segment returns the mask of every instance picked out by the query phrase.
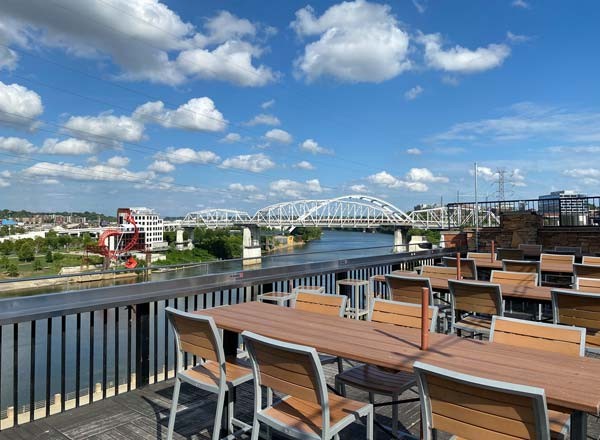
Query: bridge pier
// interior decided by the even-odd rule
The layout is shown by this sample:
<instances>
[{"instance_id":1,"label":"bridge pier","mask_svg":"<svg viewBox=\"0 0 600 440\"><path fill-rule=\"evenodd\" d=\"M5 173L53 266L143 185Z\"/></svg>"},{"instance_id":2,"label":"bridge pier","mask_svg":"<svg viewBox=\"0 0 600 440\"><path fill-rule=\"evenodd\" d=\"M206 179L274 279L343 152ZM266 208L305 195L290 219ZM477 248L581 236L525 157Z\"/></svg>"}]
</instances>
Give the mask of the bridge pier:
<instances>
[{"instance_id":1,"label":"bridge pier","mask_svg":"<svg viewBox=\"0 0 600 440\"><path fill-rule=\"evenodd\" d=\"M251 225L242 227L243 235L243 251L242 255L243 261L243 266L247 266L259 264L261 263L260 229L257 225Z\"/></svg>"},{"instance_id":2,"label":"bridge pier","mask_svg":"<svg viewBox=\"0 0 600 440\"><path fill-rule=\"evenodd\" d=\"M408 232L408 228L404 227L397 227L394 231L394 252L397 253L404 252L408 251L407 240Z\"/></svg>"}]
</instances>

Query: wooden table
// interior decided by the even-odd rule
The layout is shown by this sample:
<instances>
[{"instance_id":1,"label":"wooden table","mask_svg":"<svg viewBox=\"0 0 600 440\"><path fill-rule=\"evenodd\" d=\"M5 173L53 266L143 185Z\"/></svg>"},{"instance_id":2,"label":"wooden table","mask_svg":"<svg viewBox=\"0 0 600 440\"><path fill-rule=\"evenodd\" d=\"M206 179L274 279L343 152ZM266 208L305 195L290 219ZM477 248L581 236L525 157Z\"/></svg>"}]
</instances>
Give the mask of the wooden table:
<instances>
[{"instance_id":1,"label":"wooden table","mask_svg":"<svg viewBox=\"0 0 600 440\"><path fill-rule=\"evenodd\" d=\"M600 415L600 361L596 359L567 356L560 354L481 341L470 340L444 334L430 334L430 350L420 351L420 330L412 329L386 324L332 317L294 309L279 307L262 303L251 302L195 312L213 317L218 327L224 330L224 341L226 353L235 354L238 346L238 334L246 330L288 342L311 346L322 352L395 370L412 371L412 365L417 360L464 373L485 378L544 388L548 402L553 408L571 412L571 439L586 439L586 413Z\"/></svg>"},{"instance_id":2,"label":"wooden table","mask_svg":"<svg viewBox=\"0 0 600 440\"><path fill-rule=\"evenodd\" d=\"M521 286L506 284L501 284L502 296L512 298L526 299L534 301L551 301L551 287L539 286L532 287L528 286ZM437 290L448 291L448 278L429 277L433 290ZM419 277L421 276L412 272L394 271L393 273L398 275L412 277ZM374 283L385 283L385 275L376 275L371 278ZM479 281L467 280L470 281L485 284L490 284L486 281Z\"/></svg>"}]
</instances>

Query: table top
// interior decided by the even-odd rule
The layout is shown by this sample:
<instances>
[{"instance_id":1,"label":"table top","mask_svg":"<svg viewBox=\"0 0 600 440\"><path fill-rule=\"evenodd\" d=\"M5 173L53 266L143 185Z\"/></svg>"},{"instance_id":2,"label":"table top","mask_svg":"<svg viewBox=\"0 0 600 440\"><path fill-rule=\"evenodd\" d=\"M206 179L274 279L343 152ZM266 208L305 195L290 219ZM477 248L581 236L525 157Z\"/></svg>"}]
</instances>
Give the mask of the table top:
<instances>
[{"instance_id":1,"label":"table top","mask_svg":"<svg viewBox=\"0 0 600 440\"><path fill-rule=\"evenodd\" d=\"M291 298L295 296L295 294L290 292L270 292L258 295L258 297L267 299L269 298L276 299Z\"/></svg>"},{"instance_id":2,"label":"table top","mask_svg":"<svg viewBox=\"0 0 600 440\"><path fill-rule=\"evenodd\" d=\"M453 370L486 378L545 388L548 403L566 410L578 410L598 415L600 407L600 389L597 385L600 375L600 360L582 357L576 357L495 343L463 339L452 335L430 334L430 347L428 351L420 351L420 330L400 327L394 325L332 317L295 309L278 307L264 303L250 302L195 312L213 317L219 328L237 333L246 330L288 342L311 346L322 352L379 366L404 371L412 371L412 365L417 360Z\"/></svg>"},{"instance_id":3,"label":"table top","mask_svg":"<svg viewBox=\"0 0 600 440\"><path fill-rule=\"evenodd\" d=\"M366 285L370 284L368 280L356 279L340 279L342 280L337 280L336 283L340 285L350 285L355 286Z\"/></svg>"},{"instance_id":4,"label":"table top","mask_svg":"<svg viewBox=\"0 0 600 440\"><path fill-rule=\"evenodd\" d=\"M498 283L501 285L502 296L506 297L528 299L538 301L551 301L551 293L552 287L540 286L522 286ZM431 287L435 290L439 290L448 291L448 278L436 277L429 276ZM393 274L411 277L420 277L420 275L406 271L394 271ZM371 278L376 282L385 282L385 275L377 275ZM484 281L473 281L483 284L487 284L490 282ZM470 282L474 280L466 280Z\"/></svg>"}]
</instances>

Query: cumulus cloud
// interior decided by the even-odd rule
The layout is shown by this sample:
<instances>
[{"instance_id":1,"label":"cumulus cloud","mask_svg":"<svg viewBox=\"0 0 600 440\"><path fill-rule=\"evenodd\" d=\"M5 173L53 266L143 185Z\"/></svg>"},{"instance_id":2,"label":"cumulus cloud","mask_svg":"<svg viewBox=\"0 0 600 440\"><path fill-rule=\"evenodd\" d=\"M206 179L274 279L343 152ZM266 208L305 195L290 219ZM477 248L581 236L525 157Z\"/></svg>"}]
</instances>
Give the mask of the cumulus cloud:
<instances>
[{"instance_id":1,"label":"cumulus cloud","mask_svg":"<svg viewBox=\"0 0 600 440\"><path fill-rule=\"evenodd\" d=\"M215 153L209 150L196 150L189 148L176 148L170 147L164 152L160 152L155 155L156 159L170 162L172 164L185 164L189 163L202 164L218 163L220 161L220 157Z\"/></svg>"},{"instance_id":2,"label":"cumulus cloud","mask_svg":"<svg viewBox=\"0 0 600 440\"><path fill-rule=\"evenodd\" d=\"M111 167L118 168L123 168L127 166L130 162L130 159L124 156L113 156L107 160L107 165Z\"/></svg>"},{"instance_id":3,"label":"cumulus cloud","mask_svg":"<svg viewBox=\"0 0 600 440\"><path fill-rule=\"evenodd\" d=\"M226 158L220 165L221 168L229 168L240 169L258 173L262 172L275 167L275 163L265 154L260 153L258 154L242 155Z\"/></svg>"},{"instance_id":4,"label":"cumulus cloud","mask_svg":"<svg viewBox=\"0 0 600 440\"><path fill-rule=\"evenodd\" d=\"M406 100L413 100L415 99L423 93L424 89L419 85L413 87L405 92L404 96Z\"/></svg>"},{"instance_id":5,"label":"cumulus cloud","mask_svg":"<svg viewBox=\"0 0 600 440\"><path fill-rule=\"evenodd\" d=\"M110 59L122 69L121 78L129 80L145 80L172 85L180 84L192 78L199 78L226 81L242 86L258 86L266 84L276 79L277 74L264 65L255 66L254 61L265 51L257 42L260 36L267 37L273 33L271 28L261 26L224 11L206 20L202 30L196 29L192 24L184 22L178 15L158 0L111 0L111 2L70 2L57 6L51 2L39 2L34 9L24 2L9 2L3 6L2 25L11 32L5 32L5 42L12 45L44 46L63 49L71 55L93 59ZM12 58L9 67L17 61Z\"/></svg>"},{"instance_id":6,"label":"cumulus cloud","mask_svg":"<svg viewBox=\"0 0 600 440\"><path fill-rule=\"evenodd\" d=\"M318 142L312 139L306 139L300 146L301 150L309 152L313 154L333 154L333 150L331 150L319 145Z\"/></svg>"},{"instance_id":7,"label":"cumulus cloud","mask_svg":"<svg viewBox=\"0 0 600 440\"><path fill-rule=\"evenodd\" d=\"M600 153L600 146L588 145L583 146L579 145L577 146L559 146L547 147L547 151L554 153L592 153L590 154Z\"/></svg>"},{"instance_id":8,"label":"cumulus cloud","mask_svg":"<svg viewBox=\"0 0 600 440\"><path fill-rule=\"evenodd\" d=\"M34 129L40 124L36 120L43 112L44 109L41 97L35 92L15 83L11 84L6 84L0 80L0 124L8 125L19 128Z\"/></svg>"},{"instance_id":9,"label":"cumulus cloud","mask_svg":"<svg viewBox=\"0 0 600 440\"><path fill-rule=\"evenodd\" d=\"M222 138L219 142L224 143L234 143L239 142L242 140L242 136L240 134L236 133L228 133L227 135Z\"/></svg>"},{"instance_id":10,"label":"cumulus cloud","mask_svg":"<svg viewBox=\"0 0 600 440\"><path fill-rule=\"evenodd\" d=\"M293 165L294 169L295 168L306 170L313 170L315 169L314 165L307 161L301 161Z\"/></svg>"},{"instance_id":11,"label":"cumulus cloud","mask_svg":"<svg viewBox=\"0 0 600 440\"><path fill-rule=\"evenodd\" d=\"M104 148L120 148L122 142L138 142L143 139L144 129L144 125L139 121L127 116L116 116L109 113L103 113L98 116L71 116L63 126L64 131L78 138L83 138L91 142L104 146Z\"/></svg>"},{"instance_id":12,"label":"cumulus cloud","mask_svg":"<svg viewBox=\"0 0 600 440\"><path fill-rule=\"evenodd\" d=\"M82 139L70 138L62 140L54 138L50 138L45 140L40 151L40 153L62 155L77 155L96 154L102 150L101 145Z\"/></svg>"},{"instance_id":13,"label":"cumulus cloud","mask_svg":"<svg viewBox=\"0 0 600 440\"><path fill-rule=\"evenodd\" d=\"M407 174L406 173L406 178L411 181L416 182L439 183L445 183L450 182L448 178L444 176L435 176L429 169L425 168L411 168Z\"/></svg>"},{"instance_id":14,"label":"cumulus cloud","mask_svg":"<svg viewBox=\"0 0 600 440\"><path fill-rule=\"evenodd\" d=\"M17 53L13 50L4 46L0 46L0 70L4 69L10 71L16 69L19 58Z\"/></svg>"},{"instance_id":15,"label":"cumulus cloud","mask_svg":"<svg viewBox=\"0 0 600 440\"><path fill-rule=\"evenodd\" d=\"M529 3L527 1L523 0L512 0L514 1L510 4L514 7L524 9L528 9L531 7Z\"/></svg>"},{"instance_id":16,"label":"cumulus cloud","mask_svg":"<svg viewBox=\"0 0 600 440\"><path fill-rule=\"evenodd\" d=\"M147 102L136 109L133 114L133 118L139 121L149 123L156 123L164 127L169 128L175 127L193 131L199 131L216 132L225 130L228 122L220 111L216 107L212 99L205 97L192 99L174 110L166 109L162 101Z\"/></svg>"},{"instance_id":17,"label":"cumulus cloud","mask_svg":"<svg viewBox=\"0 0 600 440\"><path fill-rule=\"evenodd\" d=\"M280 120L276 116L262 113L255 116L243 124L248 126L265 125L276 126L280 125Z\"/></svg>"},{"instance_id":18,"label":"cumulus cloud","mask_svg":"<svg viewBox=\"0 0 600 440\"><path fill-rule=\"evenodd\" d=\"M265 110L270 108L275 105L275 100L273 99L271 99L262 103L261 104L261 108Z\"/></svg>"},{"instance_id":19,"label":"cumulus cloud","mask_svg":"<svg viewBox=\"0 0 600 440\"><path fill-rule=\"evenodd\" d=\"M155 175L152 171L143 171L139 172L131 171L123 167L124 161L119 159L111 161L110 158L107 163L88 166L84 166L66 163L59 163L39 162L28 168L23 171L24 176L47 178L56 178L79 181L98 181L121 182L151 182Z\"/></svg>"},{"instance_id":20,"label":"cumulus cloud","mask_svg":"<svg viewBox=\"0 0 600 440\"><path fill-rule=\"evenodd\" d=\"M33 153L38 149L26 139L14 137L0 137L0 151L3 151L18 154L28 154Z\"/></svg>"},{"instance_id":21,"label":"cumulus cloud","mask_svg":"<svg viewBox=\"0 0 600 440\"><path fill-rule=\"evenodd\" d=\"M11 185L10 181L9 181L3 177L0 177L0 188L5 188L10 186Z\"/></svg>"},{"instance_id":22,"label":"cumulus cloud","mask_svg":"<svg viewBox=\"0 0 600 440\"><path fill-rule=\"evenodd\" d=\"M351 191L355 193L364 193L368 192L368 187L367 189L366 185L361 184L358 184L350 186Z\"/></svg>"},{"instance_id":23,"label":"cumulus cloud","mask_svg":"<svg viewBox=\"0 0 600 440\"><path fill-rule=\"evenodd\" d=\"M504 44L491 44L486 47L480 47L474 50L468 49L458 45L445 50L442 47L442 38L440 34L420 34L417 40L425 46L425 61L432 68L454 73L460 73L464 74L477 73L492 69L500 66L511 53L510 47Z\"/></svg>"},{"instance_id":24,"label":"cumulus cloud","mask_svg":"<svg viewBox=\"0 0 600 440\"><path fill-rule=\"evenodd\" d=\"M512 43L514 44L518 44L526 42L532 39L531 38L531 37L524 35L515 34L508 30L507 35L507 40Z\"/></svg>"},{"instance_id":25,"label":"cumulus cloud","mask_svg":"<svg viewBox=\"0 0 600 440\"><path fill-rule=\"evenodd\" d=\"M317 194L323 192L323 190L318 179L313 179L302 182L295 181L287 179L281 179L270 183L269 187L272 195L275 196L283 196L293 198L299 198L311 194Z\"/></svg>"},{"instance_id":26,"label":"cumulus cloud","mask_svg":"<svg viewBox=\"0 0 600 440\"><path fill-rule=\"evenodd\" d=\"M165 160L155 160L149 167L148 165L148 170L150 170L159 173L167 173L171 172L175 170L175 166L169 162Z\"/></svg>"},{"instance_id":27,"label":"cumulus cloud","mask_svg":"<svg viewBox=\"0 0 600 440\"><path fill-rule=\"evenodd\" d=\"M299 37L319 37L316 41L307 44L302 55L295 60L295 67L298 74L310 82L324 76L347 82L380 82L393 78L411 67L411 63L408 59L409 37L400 27L389 6L360 0L343 2L332 6L318 18L313 8L308 6L296 11L296 19L290 24Z\"/></svg>"},{"instance_id":28,"label":"cumulus cloud","mask_svg":"<svg viewBox=\"0 0 600 440\"><path fill-rule=\"evenodd\" d=\"M406 189L410 191L417 192L425 192L428 190L428 186L421 182L412 182L400 179L396 177L385 171L380 172L369 176L366 178L371 182L380 186L385 187L392 189Z\"/></svg>"},{"instance_id":29,"label":"cumulus cloud","mask_svg":"<svg viewBox=\"0 0 600 440\"><path fill-rule=\"evenodd\" d=\"M418 148L410 148L406 150L406 153L412 155L421 155L422 153L422 151Z\"/></svg>"},{"instance_id":30,"label":"cumulus cloud","mask_svg":"<svg viewBox=\"0 0 600 440\"><path fill-rule=\"evenodd\" d=\"M293 137L287 131L280 129L273 129L266 132L264 136L266 140L284 144L289 144L293 141Z\"/></svg>"},{"instance_id":31,"label":"cumulus cloud","mask_svg":"<svg viewBox=\"0 0 600 440\"><path fill-rule=\"evenodd\" d=\"M246 185L239 183L233 183L228 186L229 190L239 192L254 192L258 191L258 188L254 185L248 184L250 185Z\"/></svg>"}]
</instances>

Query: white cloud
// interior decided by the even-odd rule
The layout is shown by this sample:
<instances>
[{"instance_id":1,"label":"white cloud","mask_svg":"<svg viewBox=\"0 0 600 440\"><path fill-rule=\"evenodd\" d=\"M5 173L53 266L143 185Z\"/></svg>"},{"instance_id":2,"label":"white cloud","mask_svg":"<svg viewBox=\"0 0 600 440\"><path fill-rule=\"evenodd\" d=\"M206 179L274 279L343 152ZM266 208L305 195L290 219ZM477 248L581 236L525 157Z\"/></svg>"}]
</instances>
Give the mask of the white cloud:
<instances>
[{"instance_id":1,"label":"white cloud","mask_svg":"<svg viewBox=\"0 0 600 440\"><path fill-rule=\"evenodd\" d=\"M295 168L306 170L313 170L315 169L314 165L307 161L305 161L303 160L293 165L294 169Z\"/></svg>"},{"instance_id":2,"label":"white cloud","mask_svg":"<svg viewBox=\"0 0 600 440\"><path fill-rule=\"evenodd\" d=\"M60 183L60 181L56 179L48 178L44 179L40 182L44 185L56 185Z\"/></svg>"},{"instance_id":3,"label":"white cloud","mask_svg":"<svg viewBox=\"0 0 600 440\"><path fill-rule=\"evenodd\" d=\"M508 108L503 110L504 115L500 117L460 123L454 125L448 130L431 138L434 141L461 141L475 143L518 141L526 139L547 140L554 142L560 141L575 142L600 142L600 112L577 111L561 108L542 106L527 102L515 104Z\"/></svg>"},{"instance_id":4,"label":"white cloud","mask_svg":"<svg viewBox=\"0 0 600 440\"><path fill-rule=\"evenodd\" d=\"M36 119L42 114L44 109L41 97L35 92L15 83L9 85L0 81L0 124L2 124L30 129L36 128L39 123Z\"/></svg>"},{"instance_id":5,"label":"white cloud","mask_svg":"<svg viewBox=\"0 0 600 440\"><path fill-rule=\"evenodd\" d=\"M290 144L293 140L292 135L284 130L280 129L272 129L265 133L264 137L269 141L272 141L284 144Z\"/></svg>"},{"instance_id":6,"label":"white cloud","mask_svg":"<svg viewBox=\"0 0 600 440\"><path fill-rule=\"evenodd\" d=\"M380 82L393 78L411 67L408 59L409 43L409 35L401 29L389 6L360 0L343 2L332 6L319 17L315 16L314 10L310 5L296 11L296 19L290 24L299 37L318 37L319 39L305 46L303 55L295 60L296 72L310 82L325 75L346 82Z\"/></svg>"},{"instance_id":7,"label":"white cloud","mask_svg":"<svg viewBox=\"0 0 600 440\"><path fill-rule=\"evenodd\" d=\"M368 192L368 188L364 185L360 184L358 184L350 186L351 191L355 193L364 193Z\"/></svg>"},{"instance_id":8,"label":"white cloud","mask_svg":"<svg viewBox=\"0 0 600 440\"><path fill-rule=\"evenodd\" d=\"M423 93L424 89L419 85L418 85L414 87L413 87L405 92L404 96L406 100L413 100Z\"/></svg>"},{"instance_id":9,"label":"white cloud","mask_svg":"<svg viewBox=\"0 0 600 440\"><path fill-rule=\"evenodd\" d=\"M241 135L237 133L229 133L218 142L225 143L235 143L241 141L242 139Z\"/></svg>"},{"instance_id":10,"label":"white cloud","mask_svg":"<svg viewBox=\"0 0 600 440\"><path fill-rule=\"evenodd\" d=\"M229 190L240 192L254 192L258 191L258 188L254 185L248 184L250 185L246 185L239 183L233 183L228 186Z\"/></svg>"},{"instance_id":11,"label":"white cloud","mask_svg":"<svg viewBox=\"0 0 600 440\"><path fill-rule=\"evenodd\" d=\"M412 2L415 7L420 14L423 14L426 10L426 0L412 0Z\"/></svg>"},{"instance_id":12,"label":"white cloud","mask_svg":"<svg viewBox=\"0 0 600 440\"><path fill-rule=\"evenodd\" d=\"M60 178L64 179L80 181L99 181L122 182L151 182L155 177L155 173L146 171L134 172L120 166L123 162L115 163L120 161L117 160L112 163L100 164L89 166L84 166L65 163L59 163L39 162L28 168L23 171L23 175L34 177Z\"/></svg>"},{"instance_id":13,"label":"white cloud","mask_svg":"<svg viewBox=\"0 0 600 440\"><path fill-rule=\"evenodd\" d=\"M324 147L320 146L315 140L311 139L306 139L300 146L301 150L309 152L313 154L333 154L333 151Z\"/></svg>"},{"instance_id":14,"label":"white cloud","mask_svg":"<svg viewBox=\"0 0 600 440\"><path fill-rule=\"evenodd\" d=\"M166 109L162 101L148 102L138 107L134 112L132 116L137 120L149 123L157 123L162 126L168 128L180 128L193 131L205 131L212 132L223 131L227 126L228 121L224 118L222 113L216 108L214 102L208 97L194 98L174 110Z\"/></svg>"},{"instance_id":15,"label":"white cloud","mask_svg":"<svg viewBox=\"0 0 600 440\"><path fill-rule=\"evenodd\" d=\"M271 99L262 103L261 104L261 108L266 110L267 109L268 109L275 105L275 100L273 99Z\"/></svg>"},{"instance_id":16,"label":"white cloud","mask_svg":"<svg viewBox=\"0 0 600 440\"><path fill-rule=\"evenodd\" d=\"M555 146L547 148L547 151L554 153L592 153L590 154L600 153L600 146L586 145L588 146Z\"/></svg>"},{"instance_id":17,"label":"white cloud","mask_svg":"<svg viewBox=\"0 0 600 440\"><path fill-rule=\"evenodd\" d=\"M386 187L392 189L406 189L413 192L424 192L428 191L428 187L425 183L419 182L413 182L399 179L385 171L380 172L372 175L367 178L369 181L380 186Z\"/></svg>"},{"instance_id":18,"label":"white cloud","mask_svg":"<svg viewBox=\"0 0 600 440\"><path fill-rule=\"evenodd\" d=\"M173 164L184 164L191 163L202 164L217 163L220 161L220 157L215 153L209 150L194 150L190 148L181 148L177 149L170 146L165 152L156 153L155 158L159 160L165 160Z\"/></svg>"},{"instance_id":19,"label":"white cloud","mask_svg":"<svg viewBox=\"0 0 600 440\"><path fill-rule=\"evenodd\" d=\"M528 9L531 7L529 3L527 1L523 0L512 0L514 1L510 4L514 7L520 8L523 9Z\"/></svg>"},{"instance_id":20,"label":"white cloud","mask_svg":"<svg viewBox=\"0 0 600 440\"><path fill-rule=\"evenodd\" d=\"M260 154L240 155L228 158L223 161L220 166L222 168L232 168L245 170L257 173L259 173L275 167L275 163L265 154L259 153Z\"/></svg>"},{"instance_id":21,"label":"white cloud","mask_svg":"<svg viewBox=\"0 0 600 440\"><path fill-rule=\"evenodd\" d=\"M450 182L448 178L444 176L435 176L429 169L425 168L411 168L405 177L410 181L416 182L439 183L445 183Z\"/></svg>"},{"instance_id":22,"label":"white cloud","mask_svg":"<svg viewBox=\"0 0 600 440\"><path fill-rule=\"evenodd\" d=\"M273 196L283 196L293 198L299 198L311 194L317 194L323 192L323 190L318 179L313 179L302 182L295 181L287 179L281 179L270 183L269 187Z\"/></svg>"},{"instance_id":23,"label":"white cloud","mask_svg":"<svg viewBox=\"0 0 600 440\"><path fill-rule=\"evenodd\" d=\"M144 125L140 122L127 116L115 116L108 113L104 113L97 116L71 116L64 125L64 131L78 138L84 138L87 140L103 146L105 148L121 148L121 142L139 142L143 137L144 129Z\"/></svg>"},{"instance_id":24,"label":"white cloud","mask_svg":"<svg viewBox=\"0 0 600 440\"><path fill-rule=\"evenodd\" d=\"M154 171L158 173L167 173L171 172L175 170L175 166L169 162L165 160L155 160L148 168L148 170Z\"/></svg>"},{"instance_id":25,"label":"white cloud","mask_svg":"<svg viewBox=\"0 0 600 440\"><path fill-rule=\"evenodd\" d=\"M5 32L5 40L7 44L33 47L44 46L63 49L71 55L92 59L104 60L108 57L123 70L119 77L129 80L147 80L158 83L177 85L195 77L225 81L244 86L263 85L275 79L277 75L264 65L256 66L252 62L265 50L253 42L261 35L269 36L273 33L271 28L263 27L224 11L205 21L203 30L199 31L191 24L185 22L167 6L158 0L111 0L110 2L98 1L93 2L79 1L56 5L46 1L40 2L33 8L25 2L10 2L3 6L2 23L11 32Z\"/></svg>"},{"instance_id":26,"label":"white cloud","mask_svg":"<svg viewBox=\"0 0 600 440\"><path fill-rule=\"evenodd\" d=\"M452 75L443 75L441 79L442 83L446 84L447 85L455 87L459 85L460 82L459 81L457 77Z\"/></svg>"},{"instance_id":27,"label":"white cloud","mask_svg":"<svg viewBox=\"0 0 600 440\"><path fill-rule=\"evenodd\" d=\"M528 41L531 40L531 37L525 35L521 35L515 34L508 30L507 34L507 38L509 42L516 44L523 43Z\"/></svg>"},{"instance_id":28,"label":"white cloud","mask_svg":"<svg viewBox=\"0 0 600 440\"><path fill-rule=\"evenodd\" d=\"M466 74L482 72L488 70L499 67L510 54L510 47L504 44L491 44L486 47L480 47L474 50L471 50L458 45L446 50L442 49L442 38L440 34L420 34L417 40L425 46L425 61L431 67L449 72Z\"/></svg>"},{"instance_id":29,"label":"white cloud","mask_svg":"<svg viewBox=\"0 0 600 440\"><path fill-rule=\"evenodd\" d=\"M12 184L9 181L1 177L0 178L0 188L5 188L10 186Z\"/></svg>"},{"instance_id":30,"label":"white cloud","mask_svg":"<svg viewBox=\"0 0 600 440\"><path fill-rule=\"evenodd\" d=\"M421 155L422 153L422 151L418 148L410 148L406 150L406 153L412 155Z\"/></svg>"},{"instance_id":31,"label":"white cloud","mask_svg":"<svg viewBox=\"0 0 600 440\"><path fill-rule=\"evenodd\" d=\"M477 173L478 177L480 177L489 182L496 181L498 177L498 173L490 168L485 166L478 166L477 169ZM475 173L471 170L468 171L472 175Z\"/></svg>"},{"instance_id":32,"label":"white cloud","mask_svg":"<svg viewBox=\"0 0 600 440\"><path fill-rule=\"evenodd\" d=\"M268 114L258 114L248 121L243 124L249 126L264 125L276 126L280 125L280 120L276 116Z\"/></svg>"},{"instance_id":33,"label":"white cloud","mask_svg":"<svg viewBox=\"0 0 600 440\"><path fill-rule=\"evenodd\" d=\"M26 139L14 137L0 137L0 151L4 151L17 154L27 154L34 153L37 149Z\"/></svg>"},{"instance_id":34,"label":"white cloud","mask_svg":"<svg viewBox=\"0 0 600 440\"><path fill-rule=\"evenodd\" d=\"M123 168L127 166L130 162L130 159L126 157L122 156L113 156L107 160L107 165L111 167L118 168Z\"/></svg>"},{"instance_id":35,"label":"white cloud","mask_svg":"<svg viewBox=\"0 0 600 440\"><path fill-rule=\"evenodd\" d=\"M591 178L600 178L600 169L592 168L575 168L571 169L563 170L563 174L570 177L579 178L584 178L582 177Z\"/></svg>"},{"instance_id":36,"label":"white cloud","mask_svg":"<svg viewBox=\"0 0 600 440\"><path fill-rule=\"evenodd\" d=\"M4 69L10 71L11 71L16 69L19 58L18 54L13 50L9 48L4 46L0 46L0 70ZM4 44L1 40L0 43Z\"/></svg>"},{"instance_id":37,"label":"white cloud","mask_svg":"<svg viewBox=\"0 0 600 440\"><path fill-rule=\"evenodd\" d=\"M0 172L0 177L9 178L13 175L12 174L11 172L7 170L4 170Z\"/></svg>"},{"instance_id":38,"label":"white cloud","mask_svg":"<svg viewBox=\"0 0 600 440\"><path fill-rule=\"evenodd\" d=\"M96 154L102 150L101 145L83 139L69 138L61 141L61 140L54 138L50 138L45 140L41 149L40 152L46 154L69 155L77 155Z\"/></svg>"}]
</instances>

